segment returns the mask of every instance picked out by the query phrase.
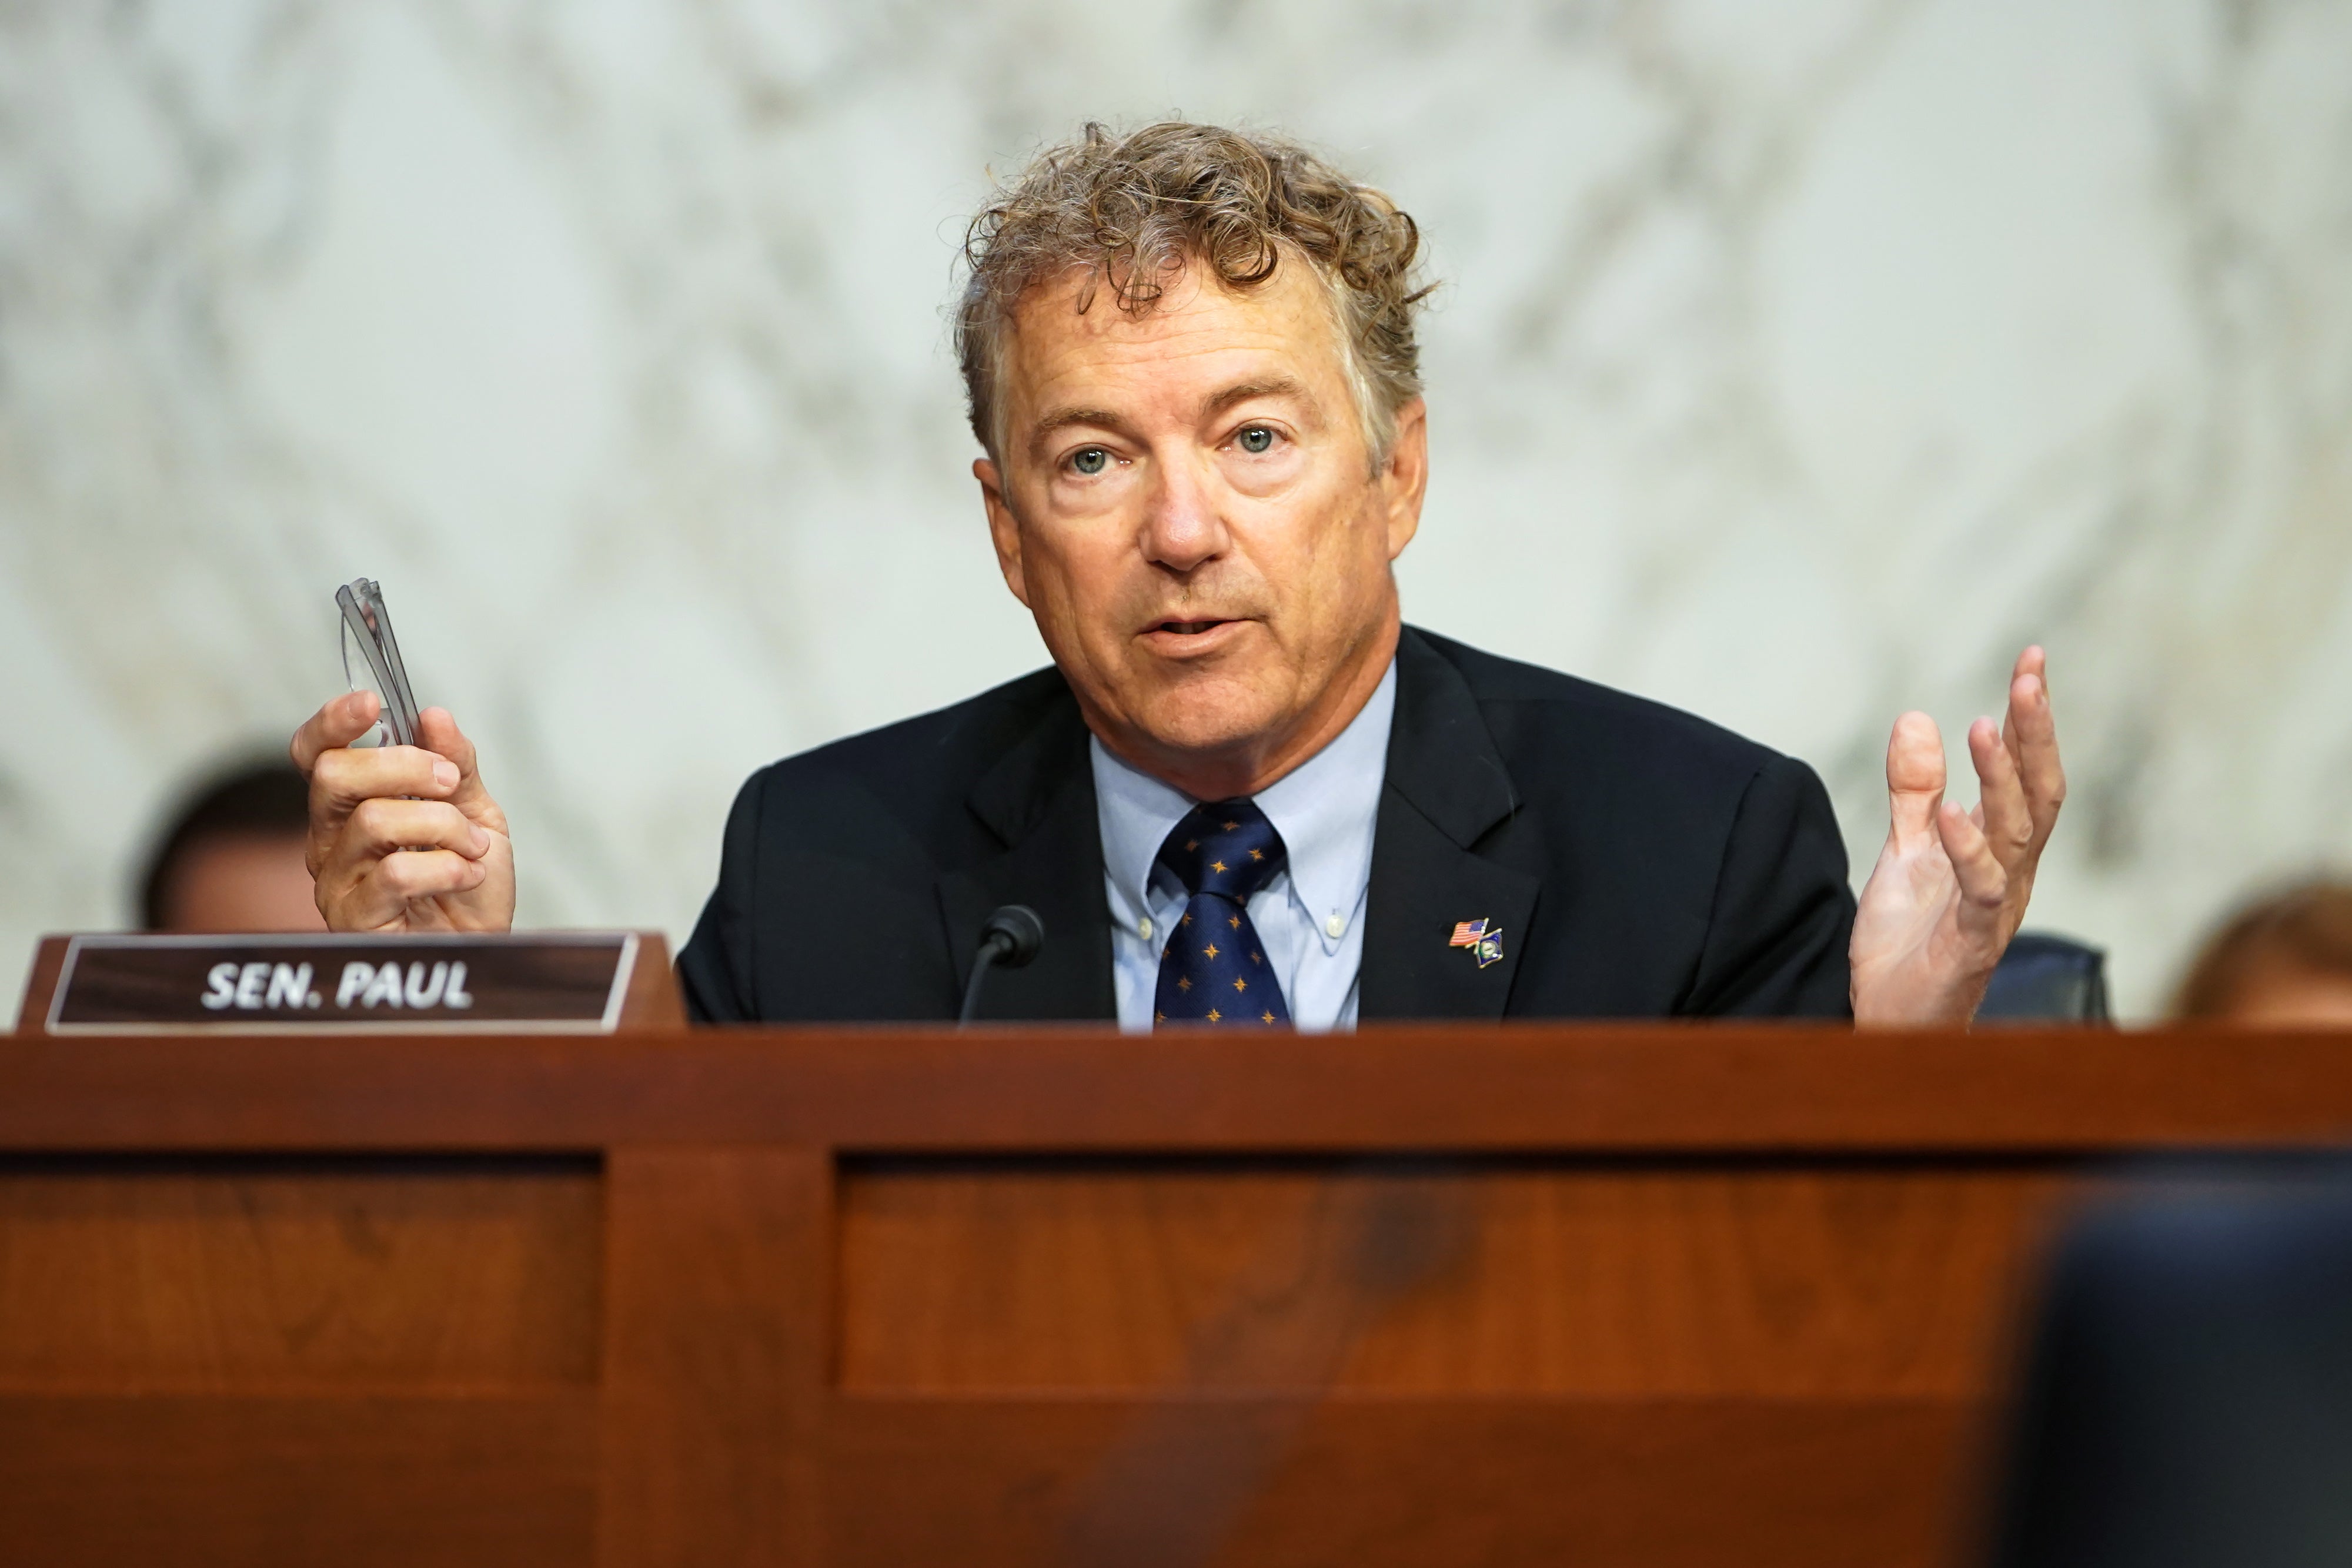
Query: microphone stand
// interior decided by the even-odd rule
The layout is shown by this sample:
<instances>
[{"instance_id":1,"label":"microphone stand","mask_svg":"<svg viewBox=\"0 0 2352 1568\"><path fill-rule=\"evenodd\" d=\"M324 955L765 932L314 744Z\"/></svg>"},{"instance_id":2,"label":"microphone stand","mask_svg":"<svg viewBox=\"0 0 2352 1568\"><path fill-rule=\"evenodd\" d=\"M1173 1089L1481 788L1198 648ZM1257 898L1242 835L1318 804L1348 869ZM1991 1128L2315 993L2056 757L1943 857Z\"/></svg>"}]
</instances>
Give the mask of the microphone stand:
<instances>
[{"instance_id":1,"label":"microphone stand","mask_svg":"<svg viewBox=\"0 0 2352 1568\"><path fill-rule=\"evenodd\" d=\"M1042 948L1045 931L1041 917L1026 905L1008 904L994 911L983 924L979 949L968 980L958 1024L959 1029L971 1024L977 1014L986 976L996 966L1015 969L1031 962Z\"/></svg>"}]
</instances>

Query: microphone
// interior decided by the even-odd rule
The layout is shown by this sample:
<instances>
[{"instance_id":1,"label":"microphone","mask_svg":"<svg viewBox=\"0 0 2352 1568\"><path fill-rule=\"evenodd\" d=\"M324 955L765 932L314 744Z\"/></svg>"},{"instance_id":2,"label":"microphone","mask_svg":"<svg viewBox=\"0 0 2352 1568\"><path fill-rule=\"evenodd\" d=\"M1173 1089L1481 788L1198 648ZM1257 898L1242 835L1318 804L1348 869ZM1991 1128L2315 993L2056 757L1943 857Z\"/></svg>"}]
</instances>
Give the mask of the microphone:
<instances>
[{"instance_id":1,"label":"microphone","mask_svg":"<svg viewBox=\"0 0 2352 1568\"><path fill-rule=\"evenodd\" d=\"M958 1027L968 1025L975 1018L985 977L993 965L1016 969L1034 960L1042 949L1045 931L1041 917L1026 905L1010 904L997 908L982 925L979 949L969 978Z\"/></svg>"}]
</instances>

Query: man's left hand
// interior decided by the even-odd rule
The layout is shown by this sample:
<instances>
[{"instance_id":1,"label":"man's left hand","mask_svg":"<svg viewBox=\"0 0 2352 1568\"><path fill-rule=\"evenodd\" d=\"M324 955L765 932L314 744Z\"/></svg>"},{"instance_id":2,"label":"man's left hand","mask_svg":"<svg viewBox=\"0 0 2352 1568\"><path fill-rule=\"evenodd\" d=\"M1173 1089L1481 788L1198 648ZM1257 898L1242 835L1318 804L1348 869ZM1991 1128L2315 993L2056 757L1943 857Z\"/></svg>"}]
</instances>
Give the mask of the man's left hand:
<instances>
[{"instance_id":1,"label":"man's left hand","mask_svg":"<svg viewBox=\"0 0 2352 1568\"><path fill-rule=\"evenodd\" d=\"M1861 898L1850 949L1853 1006L1858 1026L1962 1026L1972 1019L1998 962L2023 919L2039 861L2063 801L2064 783L2041 648L2032 646L2021 655L2012 673L2006 721L1997 731L1990 718L1979 718L1969 730L1969 751L1980 783L1980 805L1969 811L1943 800L1946 768L1941 736L1930 716L1914 711L1896 720L1887 756L1891 832Z\"/></svg>"}]
</instances>

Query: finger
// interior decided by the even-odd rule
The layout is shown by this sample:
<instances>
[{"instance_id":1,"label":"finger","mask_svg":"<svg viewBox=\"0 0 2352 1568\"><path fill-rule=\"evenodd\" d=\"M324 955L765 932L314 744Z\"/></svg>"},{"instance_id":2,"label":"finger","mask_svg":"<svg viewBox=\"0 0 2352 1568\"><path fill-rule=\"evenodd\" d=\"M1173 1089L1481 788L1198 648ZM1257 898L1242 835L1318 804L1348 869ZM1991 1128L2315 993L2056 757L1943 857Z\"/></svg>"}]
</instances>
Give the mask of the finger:
<instances>
[{"instance_id":1,"label":"finger","mask_svg":"<svg viewBox=\"0 0 2352 1568\"><path fill-rule=\"evenodd\" d=\"M387 854L347 889L329 920L336 930L371 929L387 925L400 918L412 903L471 892L486 881L490 872L486 864L444 850Z\"/></svg>"},{"instance_id":2,"label":"finger","mask_svg":"<svg viewBox=\"0 0 2352 1568\"><path fill-rule=\"evenodd\" d=\"M325 704L292 735L288 751L296 767L309 777L320 754L348 747L374 725L381 710L380 699L370 690L348 693Z\"/></svg>"},{"instance_id":3,"label":"finger","mask_svg":"<svg viewBox=\"0 0 2352 1568\"><path fill-rule=\"evenodd\" d=\"M1894 727L1887 753L1886 770L1890 807L1890 837L1898 843L1914 846L1932 833L1946 783L1946 768L1940 732L1930 716L1916 711L1900 716Z\"/></svg>"},{"instance_id":4,"label":"finger","mask_svg":"<svg viewBox=\"0 0 2352 1568\"><path fill-rule=\"evenodd\" d=\"M447 798L462 810L494 831L506 832L505 818L480 778L476 749L446 709L430 706L420 714L420 739L428 749L447 760L457 770L457 779Z\"/></svg>"},{"instance_id":5,"label":"finger","mask_svg":"<svg viewBox=\"0 0 2352 1568\"><path fill-rule=\"evenodd\" d=\"M379 858L404 850L442 849L478 860L488 849L492 837L451 804L446 802L379 798L363 801L353 809L338 847L338 860Z\"/></svg>"},{"instance_id":6,"label":"finger","mask_svg":"<svg viewBox=\"0 0 2352 1568\"><path fill-rule=\"evenodd\" d=\"M362 748L342 748L320 753L311 770L311 810L313 821L339 821L363 801L384 798L413 797L436 800L453 795L461 775L454 763L415 746Z\"/></svg>"},{"instance_id":7,"label":"finger","mask_svg":"<svg viewBox=\"0 0 2352 1568\"><path fill-rule=\"evenodd\" d=\"M1979 781L1979 808L1970 820L1987 840L2004 868L2014 870L2029 858L2036 833L2015 758L1990 718L1979 718L1969 728L1969 742L1972 761Z\"/></svg>"},{"instance_id":8,"label":"finger","mask_svg":"<svg viewBox=\"0 0 2352 1568\"><path fill-rule=\"evenodd\" d=\"M2046 675L2046 654L2036 645L2022 652L2012 674L2003 739L2016 764L2037 841L2046 840L2065 798L2065 781Z\"/></svg>"},{"instance_id":9,"label":"finger","mask_svg":"<svg viewBox=\"0 0 2352 1568\"><path fill-rule=\"evenodd\" d=\"M1961 929L1973 944L1998 946L2005 935L1998 928L2008 888L2008 877L1986 837L1958 805L1946 804L1937 812L1937 825L1946 854L1954 869L1961 894L1958 915Z\"/></svg>"}]
</instances>

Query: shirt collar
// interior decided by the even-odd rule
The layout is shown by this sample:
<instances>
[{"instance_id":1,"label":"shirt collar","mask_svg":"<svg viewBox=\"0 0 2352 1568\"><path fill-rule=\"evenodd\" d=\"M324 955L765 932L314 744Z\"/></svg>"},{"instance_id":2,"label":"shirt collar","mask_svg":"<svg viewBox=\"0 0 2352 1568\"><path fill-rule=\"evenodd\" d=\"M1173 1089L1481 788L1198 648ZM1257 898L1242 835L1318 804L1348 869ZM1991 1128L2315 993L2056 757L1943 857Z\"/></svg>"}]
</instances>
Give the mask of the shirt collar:
<instances>
[{"instance_id":1,"label":"shirt collar","mask_svg":"<svg viewBox=\"0 0 2352 1568\"><path fill-rule=\"evenodd\" d=\"M1089 747L1107 878L1115 896L1125 907L1114 907L1114 916L1122 925L1133 927L1150 905L1147 891L1157 855L1170 831L1194 805L1190 797L1111 755L1097 737L1089 737Z\"/></svg>"},{"instance_id":2,"label":"shirt collar","mask_svg":"<svg viewBox=\"0 0 2352 1568\"><path fill-rule=\"evenodd\" d=\"M1370 699L1344 730L1315 756L1254 798L1283 839L1293 890L1327 945L1336 947L1347 925L1353 922L1369 880L1375 825L1395 706L1396 670L1393 659ZM1089 745L1106 870L1110 885L1129 905L1117 915L1129 925L1149 907L1149 887L1159 851L1171 829L1196 804L1190 797L1121 760L1091 736ZM1340 935L1333 934L1326 922L1336 913L1343 922Z\"/></svg>"},{"instance_id":3,"label":"shirt collar","mask_svg":"<svg viewBox=\"0 0 2352 1568\"><path fill-rule=\"evenodd\" d=\"M1342 733L1307 761L1255 796L1255 801L1283 838L1293 890L1328 948L1336 949L1358 913L1370 876L1376 821L1394 710L1396 672L1393 659L1372 696ZM1335 915L1341 923L1336 931L1329 923Z\"/></svg>"}]
</instances>

